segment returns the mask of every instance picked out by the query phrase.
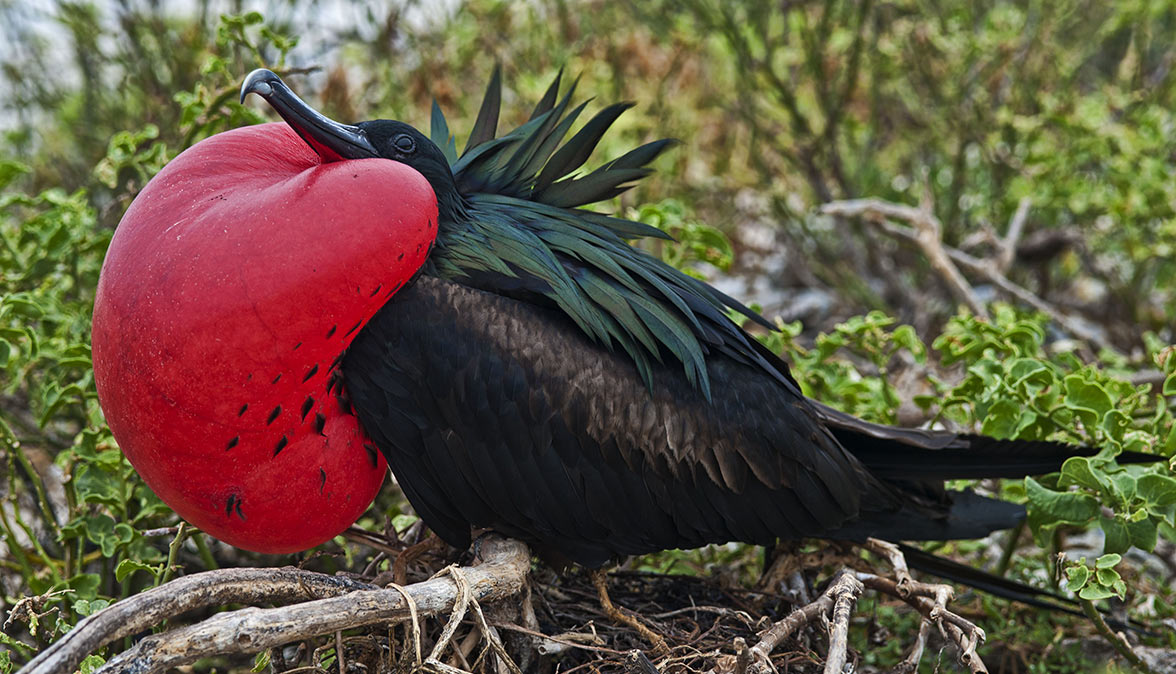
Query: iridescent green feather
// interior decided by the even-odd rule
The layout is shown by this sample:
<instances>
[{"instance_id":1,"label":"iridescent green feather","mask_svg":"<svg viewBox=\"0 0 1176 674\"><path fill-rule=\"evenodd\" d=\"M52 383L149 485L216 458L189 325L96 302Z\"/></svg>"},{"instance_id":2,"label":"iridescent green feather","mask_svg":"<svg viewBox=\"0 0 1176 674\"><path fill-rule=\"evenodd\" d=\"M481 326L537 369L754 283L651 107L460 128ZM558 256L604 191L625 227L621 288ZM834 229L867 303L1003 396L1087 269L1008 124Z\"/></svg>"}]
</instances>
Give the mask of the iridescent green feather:
<instances>
[{"instance_id":1,"label":"iridescent green feather","mask_svg":"<svg viewBox=\"0 0 1176 674\"><path fill-rule=\"evenodd\" d=\"M525 124L497 137L501 75L496 69L464 152L458 157L449 127L438 107L434 105L431 137L447 156L465 206L457 222L441 222L437 243L431 258L433 274L511 296L540 299L559 308L589 336L611 349L618 345L633 359L636 369L648 386L653 387L651 364L670 357L682 363L687 378L709 398L710 387L705 358L715 352L760 365L786 380L726 313L729 307L770 328L764 319L737 302L628 243L644 237L670 238L649 225L585 210L585 206L613 198L653 171L645 166L675 142L661 139L641 146L587 173L579 172L609 128L630 104L606 106L564 143L565 138L586 105L570 108L575 85L560 99L558 75Z\"/></svg>"}]
</instances>

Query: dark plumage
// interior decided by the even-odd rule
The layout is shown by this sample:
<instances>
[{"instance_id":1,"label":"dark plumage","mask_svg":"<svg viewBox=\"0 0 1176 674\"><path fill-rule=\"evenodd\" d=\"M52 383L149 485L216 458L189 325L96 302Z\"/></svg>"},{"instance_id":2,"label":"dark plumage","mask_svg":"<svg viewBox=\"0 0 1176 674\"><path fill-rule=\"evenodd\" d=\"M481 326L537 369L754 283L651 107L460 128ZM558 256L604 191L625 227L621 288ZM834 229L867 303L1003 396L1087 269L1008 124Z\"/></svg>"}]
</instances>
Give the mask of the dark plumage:
<instances>
[{"instance_id":1,"label":"dark plumage","mask_svg":"<svg viewBox=\"0 0 1176 674\"><path fill-rule=\"evenodd\" d=\"M1014 477L1056 470L1067 457L1094 451L1046 442L1007 442L979 436L886 427L868 423L806 399L785 365L728 317L731 310L769 327L765 319L723 294L630 245L631 239L664 234L646 225L597 213L583 207L613 197L650 172L647 165L672 143L662 140L641 146L591 172L577 173L626 104L608 106L563 142L584 106L571 107L571 91L558 99L558 77L525 125L497 137L499 79L496 73L464 152L458 156L445 119L435 107L430 140L404 123L380 120L351 127L352 145L341 144L343 158L380 156L407 164L429 179L439 202L438 238L416 284L399 292L358 335L342 362L345 385L360 421L386 457L414 508L441 537L458 548L468 544L471 527L491 527L582 565L598 566L617 556L734 540L768 544L779 538L971 539L1013 525L1023 517L1022 507L942 487L947 478ZM289 100L269 97L288 121L306 113L283 111ZM1136 454L1120 460L1151 460Z\"/></svg>"},{"instance_id":2,"label":"dark plumage","mask_svg":"<svg viewBox=\"0 0 1176 674\"><path fill-rule=\"evenodd\" d=\"M1021 508L966 494L948 495L931 484L905 487L879 478L841 446L810 404L752 366L724 357L710 358L708 372L715 394L709 402L677 364L654 364L652 393L642 384L626 354L612 353L590 339L557 309L540 307L426 275L387 304L352 345L343 363L347 386L362 423L386 455L410 501L433 530L455 546L467 545L471 523L536 543L543 551L596 567L617 556L731 540L770 544L778 537L927 539L981 536L1017 522Z\"/></svg>"}]
</instances>

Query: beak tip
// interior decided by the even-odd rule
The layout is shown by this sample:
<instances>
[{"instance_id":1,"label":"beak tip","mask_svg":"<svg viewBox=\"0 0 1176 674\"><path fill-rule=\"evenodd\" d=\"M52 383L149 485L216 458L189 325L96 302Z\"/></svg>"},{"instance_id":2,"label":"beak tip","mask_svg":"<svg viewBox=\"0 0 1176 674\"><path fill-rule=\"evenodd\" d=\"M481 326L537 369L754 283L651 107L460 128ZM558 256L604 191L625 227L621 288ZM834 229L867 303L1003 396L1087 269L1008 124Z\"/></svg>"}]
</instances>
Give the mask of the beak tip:
<instances>
[{"instance_id":1,"label":"beak tip","mask_svg":"<svg viewBox=\"0 0 1176 674\"><path fill-rule=\"evenodd\" d=\"M325 117L311 108L288 87L277 74L267 69L261 68L250 72L241 83L240 98L241 103L252 92L262 97L307 143L325 161L378 157L378 153L362 128L338 123Z\"/></svg>"},{"instance_id":2,"label":"beak tip","mask_svg":"<svg viewBox=\"0 0 1176 674\"><path fill-rule=\"evenodd\" d=\"M276 74L269 70L264 68L260 68L253 71L246 77L242 83L239 100L242 104L249 93L256 93L264 98L268 98L273 92L273 87L272 82L281 82L281 80Z\"/></svg>"}]
</instances>

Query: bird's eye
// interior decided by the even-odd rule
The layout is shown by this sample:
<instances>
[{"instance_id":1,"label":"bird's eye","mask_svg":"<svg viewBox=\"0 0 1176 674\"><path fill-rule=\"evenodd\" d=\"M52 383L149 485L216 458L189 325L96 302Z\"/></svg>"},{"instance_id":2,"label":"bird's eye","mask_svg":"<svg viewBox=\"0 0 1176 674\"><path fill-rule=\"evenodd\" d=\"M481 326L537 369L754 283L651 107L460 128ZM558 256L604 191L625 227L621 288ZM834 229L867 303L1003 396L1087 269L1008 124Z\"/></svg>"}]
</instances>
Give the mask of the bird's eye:
<instances>
[{"instance_id":1,"label":"bird's eye","mask_svg":"<svg viewBox=\"0 0 1176 674\"><path fill-rule=\"evenodd\" d=\"M415 151L416 147L416 142L412 137L406 134L400 134L392 141L397 150L403 153L411 153Z\"/></svg>"}]
</instances>

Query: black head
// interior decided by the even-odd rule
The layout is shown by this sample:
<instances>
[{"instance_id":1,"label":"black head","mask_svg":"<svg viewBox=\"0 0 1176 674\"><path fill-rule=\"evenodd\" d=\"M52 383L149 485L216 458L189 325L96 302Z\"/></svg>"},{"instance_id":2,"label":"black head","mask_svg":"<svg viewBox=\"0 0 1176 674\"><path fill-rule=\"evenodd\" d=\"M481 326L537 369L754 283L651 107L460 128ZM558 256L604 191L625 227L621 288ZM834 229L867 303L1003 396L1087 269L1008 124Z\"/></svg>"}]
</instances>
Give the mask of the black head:
<instances>
[{"instance_id":1,"label":"black head","mask_svg":"<svg viewBox=\"0 0 1176 674\"><path fill-rule=\"evenodd\" d=\"M448 160L440 148L417 129L403 122L391 120L373 120L355 125L366 137L378 156L405 164L422 174L432 185L440 206L444 208L447 204L440 203L452 197L460 197Z\"/></svg>"},{"instance_id":2,"label":"black head","mask_svg":"<svg viewBox=\"0 0 1176 674\"><path fill-rule=\"evenodd\" d=\"M303 101L275 74L268 70L258 69L249 74L241 86L241 101L250 93L256 93L264 98L325 162L378 157L400 162L414 169L427 179L433 188L442 220L459 217L464 209L464 202L458 190L448 161L439 147L410 125L394 120L375 120L352 125L338 123L317 112Z\"/></svg>"}]
</instances>

